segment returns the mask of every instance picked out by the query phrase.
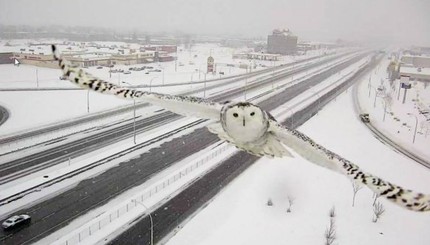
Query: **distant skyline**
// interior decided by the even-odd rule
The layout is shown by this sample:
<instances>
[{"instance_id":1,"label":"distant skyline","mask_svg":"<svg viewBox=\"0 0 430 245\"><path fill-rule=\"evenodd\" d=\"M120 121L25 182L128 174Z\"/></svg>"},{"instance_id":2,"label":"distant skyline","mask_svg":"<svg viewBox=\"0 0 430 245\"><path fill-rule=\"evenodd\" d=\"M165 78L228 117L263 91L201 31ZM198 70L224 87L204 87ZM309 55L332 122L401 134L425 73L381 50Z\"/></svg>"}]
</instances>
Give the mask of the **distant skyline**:
<instances>
[{"instance_id":1,"label":"distant skyline","mask_svg":"<svg viewBox=\"0 0 430 245\"><path fill-rule=\"evenodd\" d=\"M33 26L50 25L102 27L125 31L154 32L178 32L194 34L225 35L231 35L253 37L266 37L274 28L288 28L299 36L299 40L334 40L339 38L354 41L384 42L388 44L413 44L430 46L430 1L424 0L264 0L146 0L36 0L0 0L0 24L11 25L29 25Z\"/></svg>"}]
</instances>

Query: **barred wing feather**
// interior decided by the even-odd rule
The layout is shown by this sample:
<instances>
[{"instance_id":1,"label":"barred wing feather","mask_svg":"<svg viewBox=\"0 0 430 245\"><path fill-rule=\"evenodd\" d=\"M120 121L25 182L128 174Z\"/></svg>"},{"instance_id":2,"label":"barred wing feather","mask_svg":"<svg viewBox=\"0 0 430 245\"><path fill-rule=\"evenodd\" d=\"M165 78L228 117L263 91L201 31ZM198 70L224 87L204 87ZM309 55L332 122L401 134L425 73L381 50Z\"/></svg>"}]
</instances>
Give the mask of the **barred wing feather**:
<instances>
[{"instance_id":1,"label":"barred wing feather","mask_svg":"<svg viewBox=\"0 0 430 245\"><path fill-rule=\"evenodd\" d=\"M121 98L130 99L139 99L145 101L154 105L159 106L178 114L186 116L193 116L205 119L209 119L219 121L222 105L212 101L196 97L188 96L179 96L143 91L119 86L95 77L80 68L72 66L69 62L61 57L56 46L52 44L52 50L54 55L54 59L58 61L65 77L72 82L85 89L89 89L101 93L114 95Z\"/></svg>"},{"instance_id":2,"label":"barred wing feather","mask_svg":"<svg viewBox=\"0 0 430 245\"><path fill-rule=\"evenodd\" d=\"M388 182L378 177L363 171L356 165L333 152L314 142L311 138L296 130L289 129L271 120L271 126L270 130L281 140L281 142L292 149L304 158L313 163L345 175L352 181L365 185L378 195L387 199L401 206L414 211L430 211L430 195L427 195L409 190Z\"/></svg>"}]
</instances>

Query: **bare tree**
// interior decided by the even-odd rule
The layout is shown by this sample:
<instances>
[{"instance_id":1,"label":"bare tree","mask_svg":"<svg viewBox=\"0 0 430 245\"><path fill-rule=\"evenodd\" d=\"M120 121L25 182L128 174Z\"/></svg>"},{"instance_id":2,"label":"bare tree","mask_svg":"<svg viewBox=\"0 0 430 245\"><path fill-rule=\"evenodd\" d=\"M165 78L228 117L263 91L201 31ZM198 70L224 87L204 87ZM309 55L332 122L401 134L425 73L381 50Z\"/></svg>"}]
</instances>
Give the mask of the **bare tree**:
<instances>
[{"instance_id":1,"label":"bare tree","mask_svg":"<svg viewBox=\"0 0 430 245\"><path fill-rule=\"evenodd\" d=\"M295 199L293 196L289 195L288 194L288 198L289 206L287 210L288 213L292 212L291 211L291 207L294 203Z\"/></svg>"},{"instance_id":2,"label":"bare tree","mask_svg":"<svg viewBox=\"0 0 430 245\"><path fill-rule=\"evenodd\" d=\"M336 215L335 210L335 206L334 206L330 209L329 213L329 217L332 219L334 219Z\"/></svg>"},{"instance_id":3,"label":"bare tree","mask_svg":"<svg viewBox=\"0 0 430 245\"><path fill-rule=\"evenodd\" d=\"M336 238L335 223L334 218L331 218L330 221L329 227L326 228L325 235L325 245L332 245Z\"/></svg>"},{"instance_id":4,"label":"bare tree","mask_svg":"<svg viewBox=\"0 0 430 245\"><path fill-rule=\"evenodd\" d=\"M353 191L352 207L354 207L355 202L355 198L357 193L361 188L362 190L362 186L357 183L354 181L352 181Z\"/></svg>"},{"instance_id":5,"label":"bare tree","mask_svg":"<svg viewBox=\"0 0 430 245\"><path fill-rule=\"evenodd\" d=\"M373 210L375 217L374 215L373 222L376 223L381 216L385 211L384 207L383 207L382 203L378 202L375 202L377 203L373 206Z\"/></svg>"}]
</instances>

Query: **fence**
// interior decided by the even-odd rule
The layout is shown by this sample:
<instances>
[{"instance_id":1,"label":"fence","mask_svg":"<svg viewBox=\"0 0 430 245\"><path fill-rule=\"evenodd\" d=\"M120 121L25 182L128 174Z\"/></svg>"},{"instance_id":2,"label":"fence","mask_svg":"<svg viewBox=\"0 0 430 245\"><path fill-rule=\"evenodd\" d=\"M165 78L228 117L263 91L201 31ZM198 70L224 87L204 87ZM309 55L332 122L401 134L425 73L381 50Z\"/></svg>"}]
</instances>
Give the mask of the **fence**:
<instances>
[{"instance_id":1,"label":"fence","mask_svg":"<svg viewBox=\"0 0 430 245\"><path fill-rule=\"evenodd\" d=\"M83 228L76 234L69 238L64 241L58 241L54 244L63 244L68 245L79 244L85 239L95 234L95 233L119 218L123 215L126 214L135 208L139 204L133 200L136 200L142 202L151 197L155 194L179 180L183 177L191 173L195 170L202 166L210 160L216 157L226 150L231 147L227 144L223 146L218 148L216 151L212 152L203 158L188 166L184 169L182 169L177 173L160 183L155 184L155 186L151 186L149 190L145 190L142 194L137 195L132 198L125 204L111 212L103 215L96 221L90 223Z\"/></svg>"}]
</instances>

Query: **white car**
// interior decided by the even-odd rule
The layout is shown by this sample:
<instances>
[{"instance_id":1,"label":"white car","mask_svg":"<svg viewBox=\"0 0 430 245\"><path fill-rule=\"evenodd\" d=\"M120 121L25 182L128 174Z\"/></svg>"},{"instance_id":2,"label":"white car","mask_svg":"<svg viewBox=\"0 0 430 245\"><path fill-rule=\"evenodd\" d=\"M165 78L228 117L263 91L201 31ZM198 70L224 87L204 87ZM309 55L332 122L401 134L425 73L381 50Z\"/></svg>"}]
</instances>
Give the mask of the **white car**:
<instances>
[{"instance_id":1,"label":"white car","mask_svg":"<svg viewBox=\"0 0 430 245\"><path fill-rule=\"evenodd\" d=\"M25 214L20 214L22 215L16 215L9 218L2 223L2 227L6 230L9 229L25 224L29 224L31 222L31 218L30 216Z\"/></svg>"}]
</instances>

